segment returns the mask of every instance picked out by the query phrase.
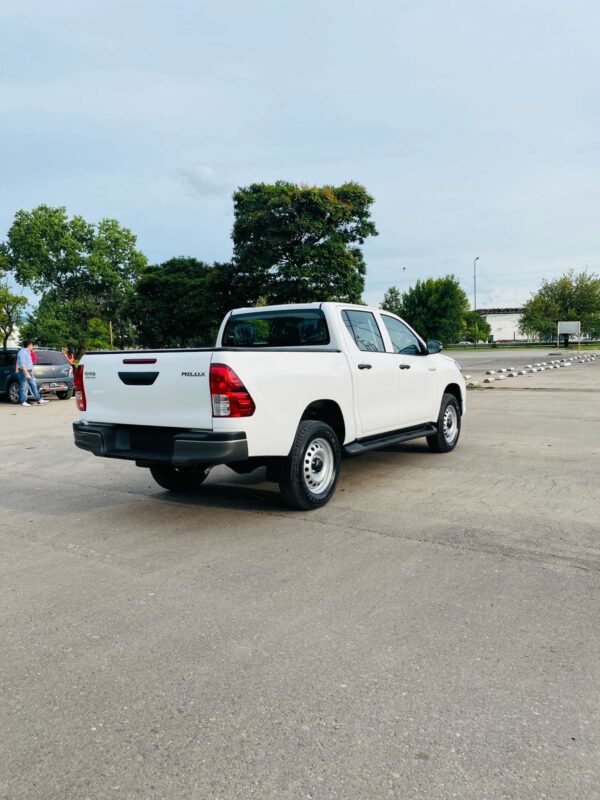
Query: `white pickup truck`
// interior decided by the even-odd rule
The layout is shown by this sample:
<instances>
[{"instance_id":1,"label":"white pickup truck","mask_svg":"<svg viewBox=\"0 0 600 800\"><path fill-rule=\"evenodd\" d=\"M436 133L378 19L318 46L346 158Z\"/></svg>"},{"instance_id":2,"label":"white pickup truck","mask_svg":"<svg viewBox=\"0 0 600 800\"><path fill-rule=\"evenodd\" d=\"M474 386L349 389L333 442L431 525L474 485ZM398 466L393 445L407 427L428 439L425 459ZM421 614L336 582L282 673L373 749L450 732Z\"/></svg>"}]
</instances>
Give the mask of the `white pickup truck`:
<instances>
[{"instance_id":1,"label":"white pickup truck","mask_svg":"<svg viewBox=\"0 0 600 800\"><path fill-rule=\"evenodd\" d=\"M160 486L172 491L190 491L198 488L213 466L224 463L239 473L248 473L260 466L267 467L267 479L277 482L286 501L294 508L311 509L325 505L336 489L342 455L353 455L424 436L435 452L451 452L458 442L466 395L464 380L456 361L441 354L440 342L425 342L402 319L376 308L329 302L239 309L229 312L221 324L215 348L86 352L75 376L75 391L82 419L74 424L75 445L98 456L131 460L150 471Z\"/></svg>"}]
</instances>

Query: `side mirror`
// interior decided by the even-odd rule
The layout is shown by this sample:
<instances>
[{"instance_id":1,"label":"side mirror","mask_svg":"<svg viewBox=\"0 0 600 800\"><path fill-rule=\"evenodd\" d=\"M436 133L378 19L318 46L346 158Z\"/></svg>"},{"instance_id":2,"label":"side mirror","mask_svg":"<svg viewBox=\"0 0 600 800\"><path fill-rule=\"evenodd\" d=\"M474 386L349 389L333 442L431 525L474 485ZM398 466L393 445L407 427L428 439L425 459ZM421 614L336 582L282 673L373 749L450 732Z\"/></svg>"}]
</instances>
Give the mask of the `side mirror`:
<instances>
[{"instance_id":1,"label":"side mirror","mask_svg":"<svg viewBox=\"0 0 600 800\"><path fill-rule=\"evenodd\" d=\"M428 354L435 354L440 352L443 350L443 346L441 342L437 340L427 340L427 348Z\"/></svg>"}]
</instances>

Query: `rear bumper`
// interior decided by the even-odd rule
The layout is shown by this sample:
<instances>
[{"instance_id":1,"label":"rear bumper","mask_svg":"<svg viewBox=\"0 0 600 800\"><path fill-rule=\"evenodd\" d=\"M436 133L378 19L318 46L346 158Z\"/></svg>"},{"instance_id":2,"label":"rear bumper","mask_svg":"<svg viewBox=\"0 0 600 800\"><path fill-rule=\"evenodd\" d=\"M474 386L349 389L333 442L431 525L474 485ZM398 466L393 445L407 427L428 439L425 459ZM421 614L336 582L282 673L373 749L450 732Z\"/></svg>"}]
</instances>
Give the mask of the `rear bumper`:
<instances>
[{"instance_id":1,"label":"rear bumper","mask_svg":"<svg viewBox=\"0 0 600 800\"><path fill-rule=\"evenodd\" d=\"M137 461L143 466L159 463L177 466L212 465L246 460L248 456L248 446L245 432L220 432L99 423L75 422L73 426L75 445L98 456Z\"/></svg>"},{"instance_id":2,"label":"rear bumper","mask_svg":"<svg viewBox=\"0 0 600 800\"><path fill-rule=\"evenodd\" d=\"M67 391L73 391L73 378L68 378L63 380L59 379L36 379L36 384L39 391L44 392L53 393Z\"/></svg>"}]
</instances>

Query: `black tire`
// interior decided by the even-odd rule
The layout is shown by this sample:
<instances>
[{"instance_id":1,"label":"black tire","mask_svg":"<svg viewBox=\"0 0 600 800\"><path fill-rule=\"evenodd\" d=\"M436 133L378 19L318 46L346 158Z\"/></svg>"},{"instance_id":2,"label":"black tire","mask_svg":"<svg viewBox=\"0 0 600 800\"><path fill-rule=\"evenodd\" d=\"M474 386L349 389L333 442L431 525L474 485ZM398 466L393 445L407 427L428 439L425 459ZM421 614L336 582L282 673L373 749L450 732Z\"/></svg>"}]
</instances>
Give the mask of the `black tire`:
<instances>
[{"instance_id":1,"label":"black tire","mask_svg":"<svg viewBox=\"0 0 600 800\"><path fill-rule=\"evenodd\" d=\"M61 400L65 400L70 399L73 395L73 389L68 389L70 390L57 392L57 398Z\"/></svg>"},{"instance_id":2,"label":"black tire","mask_svg":"<svg viewBox=\"0 0 600 800\"><path fill-rule=\"evenodd\" d=\"M163 488L173 492L192 492L198 489L207 477L211 468L180 468L169 465L157 465L149 468L155 481Z\"/></svg>"},{"instance_id":3,"label":"black tire","mask_svg":"<svg viewBox=\"0 0 600 800\"><path fill-rule=\"evenodd\" d=\"M461 428L461 410L458 402L454 395L445 393L442 398L437 424L437 432L427 437L427 442L429 447L433 452L442 453L452 451L456 446L459 440Z\"/></svg>"},{"instance_id":4,"label":"black tire","mask_svg":"<svg viewBox=\"0 0 600 800\"><path fill-rule=\"evenodd\" d=\"M19 386L18 381L14 380L7 386L7 397L9 402L15 404L19 404Z\"/></svg>"},{"instance_id":5,"label":"black tire","mask_svg":"<svg viewBox=\"0 0 600 800\"><path fill-rule=\"evenodd\" d=\"M291 451L283 466L283 472L279 481L280 491L287 504L296 509L309 510L324 506L334 494L340 470L341 456L340 444L334 431L329 425L321 421L303 420L299 425Z\"/></svg>"}]
</instances>

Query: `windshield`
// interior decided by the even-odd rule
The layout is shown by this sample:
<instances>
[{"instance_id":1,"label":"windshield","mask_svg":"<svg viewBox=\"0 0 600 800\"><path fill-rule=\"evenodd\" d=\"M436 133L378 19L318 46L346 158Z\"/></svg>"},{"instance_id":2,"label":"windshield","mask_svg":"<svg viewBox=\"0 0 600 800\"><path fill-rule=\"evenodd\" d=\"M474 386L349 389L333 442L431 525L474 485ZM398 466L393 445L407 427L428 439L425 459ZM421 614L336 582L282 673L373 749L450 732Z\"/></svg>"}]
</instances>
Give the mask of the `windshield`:
<instances>
[{"instance_id":1,"label":"windshield","mask_svg":"<svg viewBox=\"0 0 600 800\"><path fill-rule=\"evenodd\" d=\"M324 314L319 308L312 310L302 310L255 312L232 316L227 322L223 336L222 345L226 347L268 347L321 346L329 344L330 339Z\"/></svg>"}]
</instances>

